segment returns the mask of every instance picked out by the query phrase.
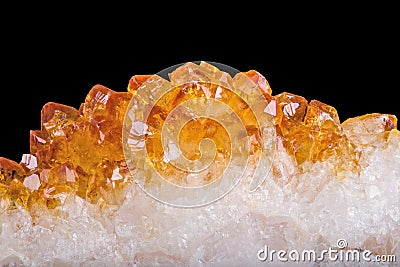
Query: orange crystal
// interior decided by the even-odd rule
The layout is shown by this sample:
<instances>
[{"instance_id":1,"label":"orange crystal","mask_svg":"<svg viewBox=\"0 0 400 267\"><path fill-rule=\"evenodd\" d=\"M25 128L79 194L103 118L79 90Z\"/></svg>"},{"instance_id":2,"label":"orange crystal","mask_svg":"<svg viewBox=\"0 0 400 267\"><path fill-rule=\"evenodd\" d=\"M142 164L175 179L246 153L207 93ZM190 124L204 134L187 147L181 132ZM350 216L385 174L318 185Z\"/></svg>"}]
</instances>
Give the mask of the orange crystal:
<instances>
[{"instance_id":1,"label":"orange crystal","mask_svg":"<svg viewBox=\"0 0 400 267\"><path fill-rule=\"evenodd\" d=\"M214 83L196 82L189 82L174 88L164 95L163 97L152 109L147 120L147 124L149 133L146 138L146 145L149 158L158 173L164 177L170 182L180 186L186 185L184 178L189 172L177 168L164 160L165 152L164 153L161 137L161 131L168 114L172 112L174 108L188 100L195 99L200 99L213 98L218 95L218 100L228 104L244 123L248 136L256 136L259 134L256 128L256 119L249 107L241 98L230 90ZM209 177L219 177L228 165L231 151L231 144L229 140L229 134L223 126L216 121L208 118L201 118L195 119L186 118L189 120L180 131L179 142L179 147L183 155L190 160L199 159L201 154L199 150L200 142L205 139L212 139L216 146L216 155L213 162L206 171L198 175L204 179L198 183L204 185L215 181ZM260 150L261 145L258 138L251 144L254 151ZM221 90L218 94L216 90Z\"/></svg>"},{"instance_id":2,"label":"orange crystal","mask_svg":"<svg viewBox=\"0 0 400 267\"><path fill-rule=\"evenodd\" d=\"M127 92L116 92L101 85L95 85L89 92L84 102L78 109L57 103L47 103L43 108L41 114L41 129L30 131L30 154L25 154L22 161L19 163L0 157L0 199L6 200L9 208L23 207L32 210L58 207L71 192L93 203L121 204L123 197L121 191L132 179L127 168L122 145L122 135L125 113L130 101L142 84L152 77L151 75L136 75L131 78L128 84ZM245 122L247 133L255 150L261 147L258 127L254 115L245 103L228 89L243 83L243 74L255 84L269 103L266 112L274 116L278 140L282 143L288 154L292 156L301 172L305 163L323 161L336 156L336 169L338 173L343 171L358 172L360 152L354 146L369 141L363 133L373 133L379 138L385 138L388 132L397 127L396 116L384 114L369 114L347 120L342 124L335 108L316 100L308 101L303 97L285 92L274 96L266 78L254 70L238 74L233 78L209 64L202 63L198 66L187 62L188 67L195 66L197 71L193 76L183 76L182 68L170 74L171 82L178 86L152 108L147 123L152 134L147 136L146 143L150 159L158 171L167 176L175 177L170 181L178 183L179 172L161 160L164 156L161 143L160 130L167 116L173 108L188 99L203 97L207 94L215 95L219 87L213 79L219 79L219 84L223 83L225 89L220 92L220 97L233 108L235 113ZM224 158L229 158L229 136L217 122L207 119L193 121L189 121L181 131L180 148L185 156L190 159L196 159L200 155L198 149L200 141L207 137L213 139L222 163ZM217 164L212 171L223 170L223 165Z\"/></svg>"}]
</instances>

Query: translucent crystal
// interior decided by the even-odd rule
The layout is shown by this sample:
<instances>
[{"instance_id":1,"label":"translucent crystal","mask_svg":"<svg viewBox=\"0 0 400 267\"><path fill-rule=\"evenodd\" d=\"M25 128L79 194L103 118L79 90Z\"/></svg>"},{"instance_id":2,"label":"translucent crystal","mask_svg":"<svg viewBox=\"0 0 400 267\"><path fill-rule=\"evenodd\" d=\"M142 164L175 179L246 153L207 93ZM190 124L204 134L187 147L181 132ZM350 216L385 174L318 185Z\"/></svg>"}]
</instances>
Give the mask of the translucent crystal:
<instances>
[{"instance_id":1,"label":"translucent crystal","mask_svg":"<svg viewBox=\"0 0 400 267\"><path fill-rule=\"evenodd\" d=\"M0 157L0 266L150 266L158 265L177 266L249 266L268 264L257 259L257 252L266 246L275 250L314 250L318 252L336 246L339 239L346 239L348 249L370 250L373 255L396 255L400 259L400 133L397 129L397 119L394 115L370 113L341 122L335 108L317 100L308 101L303 97L287 92L274 95L266 78L255 70L230 75L207 62L189 63L180 66L168 75L169 81L156 75L135 75L129 80L126 92L116 92L101 85L93 86L81 106L76 108L52 102L45 105L41 112L41 128L30 132L30 153L23 155L19 163ZM254 192L249 193L251 172L227 195L212 204L194 208L176 208L153 199L134 182L134 172L127 167L137 160L124 154L124 145L146 149L152 166L170 182L182 186L203 186L215 182L211 175L223 173L232 156L259 155L266 145L275 147L271 171L265 181ZM171 89L148 112L148 120L125 125L126 111L135 95L149 99L165 89ZM179 150L188 159L195 161L205 156L201 149L215 150L214 163L200 176L174 167L170 163L179 158ZM262 112L273 117L272 129L259 127L258 117L243 97L259 91L265 101ZM228 116L217 103L206 111L206 115L225 116L226 126L209 118L195 118L180 111L201 109L209 98L221 102L232 108ZM163 125L168 124L173 127L182 126L176 143L163 144ZM338 262L299 262L299 265L337 266ZM248 143L248 150L238 154L233 148L242 141ZM245 131L241 132L234 118L234 113L243 123ZM129 132L129 145L123 142L123 132ZM345 262L344 266L359 266L360 262ZM242 94L232 93L238 88L247 90ZM189 100L194 100L195 106L185 105ZM148 185L153 186L152 177L148 177ZM362 264L375 266L376 262ZM276 136L265 134L275 132ZM178 125L181 120L187 123Z\"/></svg>"}]
</instances>

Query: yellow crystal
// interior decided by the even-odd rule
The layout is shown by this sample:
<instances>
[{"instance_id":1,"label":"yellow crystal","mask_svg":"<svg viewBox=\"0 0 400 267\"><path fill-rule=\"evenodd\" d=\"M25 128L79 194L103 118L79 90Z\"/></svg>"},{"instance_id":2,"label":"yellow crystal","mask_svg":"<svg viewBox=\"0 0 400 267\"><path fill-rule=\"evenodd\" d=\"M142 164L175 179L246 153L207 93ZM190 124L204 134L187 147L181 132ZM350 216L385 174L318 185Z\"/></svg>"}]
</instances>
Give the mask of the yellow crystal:
<instances>
[{"instance_id":1,"label":"yellow crystal","mask_svg":"<svg viewBox=\"0 0 400 267\"><path fill-rule=\"evenodd\" d=\"M126 110L133 96L140 90L146 90L146 86L141 86L155 77L151 75L135 75L128 81L127 92L116 92L101 85L95 85L90 91L79 109L52 102L45 104L41 112L41 129L30 131L30 152L20 164L4 158L0 158L0 198L7 201L9 208L23 207L32 210L47 208L51 209L63 204L66 197L72 193L93 203L121 204L124 196L121 192L132 179L127 167L122 145L122 135ZM251 153L258 153L263 145L256 117L245 101L231 90L251 81L267 100L268 104L264 112L274 116L277 137L282 143L288 154L292 156L301 172L305 162L314 162L335 158L335 168L339 177L341 172L358 172L360 153L356 146L371 142L371 138L377 138L382 141L386 141L389 131L397 128L397 120L395 116L386 114L369 114L347 120L341 123L335 108L316 100L308 101L303 97L286 92L274 96L268 82L261 74L254 70L237 74L233 77L208 63L193 64L189 62L169 74L171 82L175 87L167 93L148 112L146 144L149 159L157 171L173 183L182 185L185 171L177 169L166 161L162 143L162 126L173 109L188 100L197 99L200 106L202 99L217 99L227 104L244 124L248 136L241 137L249 140ZM231 155L231 145L228 132L215 120L204 118L188 120L180 132L179 147L185 157L191 160L199 159L201 155L199 148L203 139L212 139L217 151L213 164L202 177L202 184L211 183L210 174L223 172ZM165 86L162 80L153 80L160 86Z\"/></svg>"}]
</instances>

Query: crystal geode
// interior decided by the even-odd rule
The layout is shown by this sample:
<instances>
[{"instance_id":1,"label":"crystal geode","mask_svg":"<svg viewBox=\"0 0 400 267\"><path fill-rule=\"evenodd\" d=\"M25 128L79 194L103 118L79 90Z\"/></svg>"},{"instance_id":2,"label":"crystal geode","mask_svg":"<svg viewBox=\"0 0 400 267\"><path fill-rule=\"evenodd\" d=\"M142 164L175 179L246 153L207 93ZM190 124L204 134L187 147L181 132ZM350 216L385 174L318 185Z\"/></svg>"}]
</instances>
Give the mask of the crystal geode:
<instances>
[{"instance_id":1,"label":"crystal geode","mask_svg":"<svg viewBox=\"0 0 400 267\"><path fill-rule=\"evenodd\" d=\"M286 92L274 95L266 78L256 71L239 72L225 66L225 71L208 62L189 62L155 75L136 75L131 78L126 92L116 92L102 85L94 85L79 109L56 103L47 103L41 111L41 129L30 131L30 153L23 155L20 163L0 157L0 266L241 266L293 264L297 251L315 251L316 259L296 260L299 266L342 266L377 265L378 256L389 265L400 261L400 137L395 115L372 113L341 121L335 108L327 104ZM370 252L371 262L317 257L330 248L343 252ZM286 251L285 261L269 253L272 251Z\"/></svg>"}]
</instances>

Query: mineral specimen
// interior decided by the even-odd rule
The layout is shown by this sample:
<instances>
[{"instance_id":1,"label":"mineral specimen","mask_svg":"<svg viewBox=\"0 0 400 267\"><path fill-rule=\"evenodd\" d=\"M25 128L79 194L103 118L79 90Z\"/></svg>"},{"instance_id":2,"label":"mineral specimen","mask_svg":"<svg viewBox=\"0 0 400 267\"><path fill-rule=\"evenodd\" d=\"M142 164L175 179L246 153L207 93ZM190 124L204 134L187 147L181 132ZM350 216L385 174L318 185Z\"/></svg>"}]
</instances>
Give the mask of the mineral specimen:
<instances>
[{"instance_id":1,"label":"mineral specimen","mask_svg":"<svg viewBox=\"0 0 400 267\"><path fill-rule=\"evenodd\" d=\"M314 250L319 252L337 245L339 239L347 240L345 249L369 250L373 257L384 255L400 257L400 136L395 115L371 113L341 122L335 108L317 100L310 100L288 92L273 95L266 78L255 70L231 75L206 62L194 63L189 62L168 73L169 81L157 75L136 75L131 78L126 92L117 92L101 85L94 85L79 109L56 103L47 103L41 111L41 129L30 131L30 153L23 155L19 163L0 157L0 266L45 266L71 265L88 266L146 266L150 265L199 266L254 265L260 262L257 253L266 246L275 250ZM191 209L178 208L153 199L138 184L164 190L144 166L151 166L168 183L181 187L196 188L213 184L237 158L249 155L251 165L264 152L269 153L271 167L245 176L230 192L214 202ZM143 124L133 119L130 112L139 104L135 101L157 98L160 90L167 92L152 105L143 106L147 118ZM200 108L210 99L217 101L205 114L215 114L221 121L196 115L196 107L185 104L193 100ZM171 120L176 123L170 135L177 133L177 143L164 144L163 128ZM254 192L249 193L250 177L262 173L267 177ZM185 162L189 160L196 163L188 169L171 164L178 157L175 151L181 151ZM211 140L216 153L207 158L205 146L203 140ZM327 258L313 263L322 266L336 264ZM265 103L249 104L258 93ZM257 108L261 107L266 119L262 125ZM221 115L223 105L229 106L230 113ZM141 147L147 151L146 157L139 159ZM244 132L238 128L235 117L243 124ZM342 263L348 267L360 263L347 261ZM202 160L212 162L204 168ZM235 182L235 177L229 173L228 178Z\"/></svg>"}]
</instances>

